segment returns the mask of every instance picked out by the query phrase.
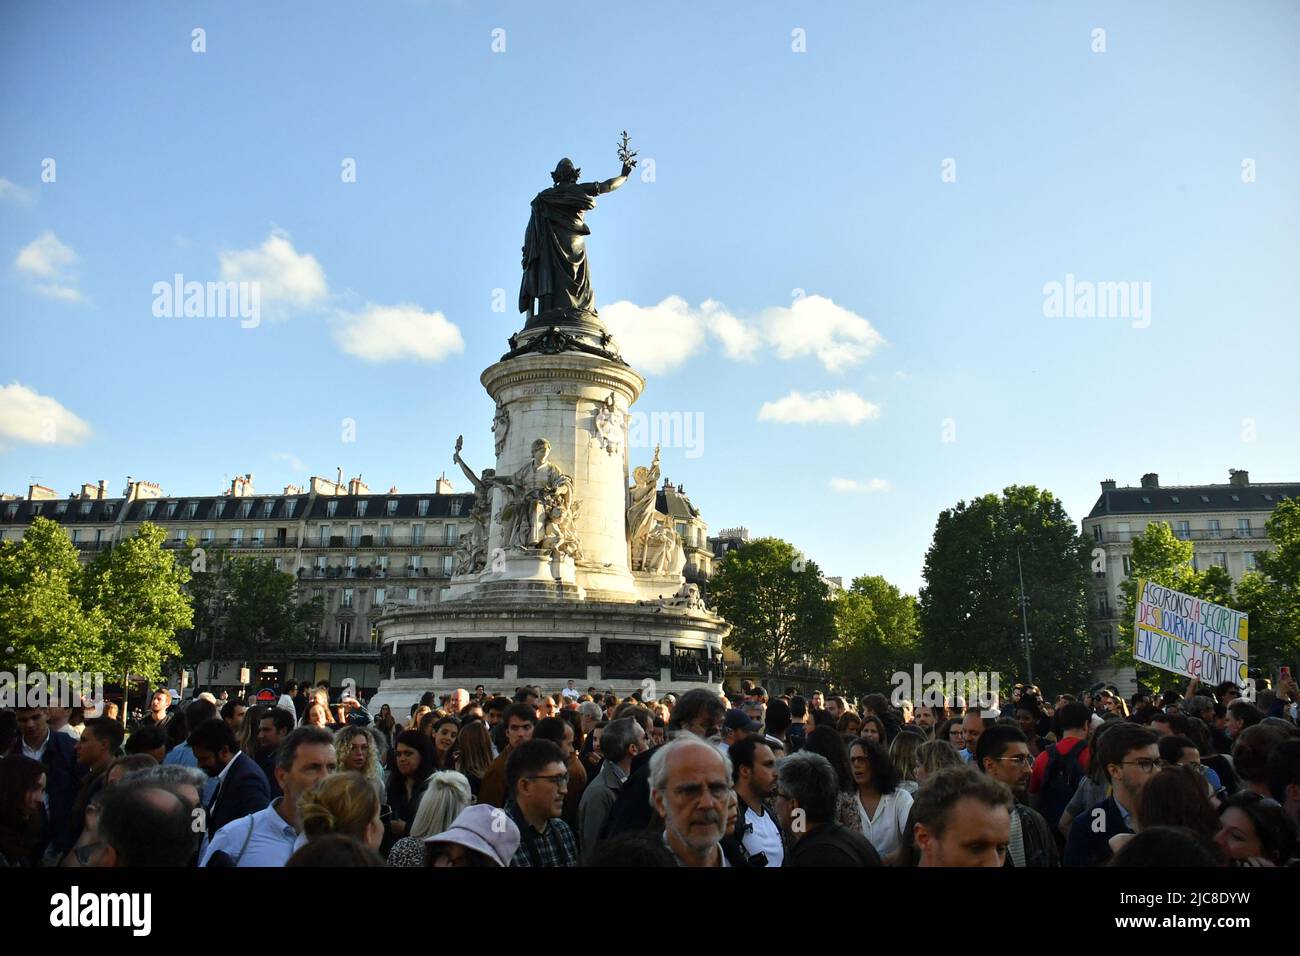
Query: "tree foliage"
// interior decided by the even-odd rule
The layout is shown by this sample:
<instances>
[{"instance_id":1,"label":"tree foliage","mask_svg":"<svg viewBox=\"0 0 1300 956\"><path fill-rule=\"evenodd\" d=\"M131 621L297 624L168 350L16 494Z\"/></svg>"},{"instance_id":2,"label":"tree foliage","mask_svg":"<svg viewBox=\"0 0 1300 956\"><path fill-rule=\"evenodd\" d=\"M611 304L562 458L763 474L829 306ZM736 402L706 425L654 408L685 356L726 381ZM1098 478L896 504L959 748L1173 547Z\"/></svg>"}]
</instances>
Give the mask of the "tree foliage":
<instances>
[{"instance_id":1,"label":"tree foliage","mask_svg":"<svg viewBox=\"0 0 1300 956\"><path fill-rule=\"evenodd\" d=\"M998 495L987 494L968 503L964 501L940 513L924 568L925 583L919 597L922 662L926 670L994 671L1005 686L1011 676L1026 678L1026 658L1022 628L1017 546L1023 568L1034 681L1048 693L1076 692L1090 680L1093 654L1087 627L1088 549L1075 524L1055 495L1031 486L1011 486Z\"/></svg>"},{"instance_id":2,"label":"tree foliage","mask_svg":"<svg viewBox=\"0 0 1300 956\"><path fill-rule=\"evenodd\" d=\"M1237 608L1249 611L1249 662L1252 668L1259 668L1265 675L1275 679L1278 666L1287 665L1294 670L1300 661L1300 500L1292 499L1279 503L1265 525L1274 549L1256 554L1256 570L1245 574L1237 589Z\"/></svg>"},{"instance_id":3,"label":"tree foliage","mask_svg":"<svg viewBox=\"0 0 1300 956\"><path fill-rule=\"evenodd\" d=\"M85 599L100 610L106 621L104 645L115 674L129 673L155 680L162 678L164 664L178 653L176 633L192 624L191 602L184 589L190 577L189 567L177 561L173 553L163 548L166 531L150 522L144 522L132 536L99 554L85 570Z\"/></svg>"},{"instance_id":4,"label":"tree foliage","mask_svg":"<svg viewBox=\"0 0 1300 956\"><path fill-rule=\"evenodd\" d=\"M892 674L899 671L911 672L914 663L920 661L919 630L917 604L914 596L901 593L898 588L880 576L859 576L835 600L836 636L829 655L832 680L836 687L856 696L872 692L887 692Z\"/></svg>"},{"instance_id":5,"label":"tree foliage","mask_svg":"<svg viewBox=\"0 0 1300 956\"><path fill-rule=\"evenodd\" d=\"M733 626L727 644L747 659L761 661L769 679L792 665L810 659L821 659L828 653L834 636L834 608L829 589L815 563L804 559L791 544L776 538L759 538L727 553L708 584L719 613Z\"/></svg>"},{"instance_id":6,"label":"tree foliage","mask_svg":"<svg viewBox=\"0 0 1300 956\"><path fill-rule=\"evenodd\" d=\"M84 577L77 550L59 523L37 516L20 541L7 541L0 545L0 646L4 650L3 667L11 671L19 665L45 672L103 672L111 663L104 641L106 621L98 608L83 601Z\"/></svg>"}]
</instances>

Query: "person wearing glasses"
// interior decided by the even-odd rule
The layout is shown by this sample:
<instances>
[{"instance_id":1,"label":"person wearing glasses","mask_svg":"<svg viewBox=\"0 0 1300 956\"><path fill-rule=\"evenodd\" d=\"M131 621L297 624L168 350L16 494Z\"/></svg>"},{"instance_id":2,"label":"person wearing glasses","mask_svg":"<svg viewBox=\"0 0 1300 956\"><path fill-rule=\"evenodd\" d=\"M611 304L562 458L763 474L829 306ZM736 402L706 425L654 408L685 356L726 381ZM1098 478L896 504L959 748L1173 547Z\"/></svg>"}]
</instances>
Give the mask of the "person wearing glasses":
<instances>
[{"instance_id":1,"label":"person wearing glasses","mask_svg":"<svg viewBox=\"0 0 1300 956\"><path fill-rule=\"evenodd\" d=\"M1111 795L1075 818L1072 823L1064 855L1064 866L1101 866L1106 864L1112 855L1111 838L1119 834L1135 832L1130 819L1138 806L1142 790L1162 764L1158 747L1159 735L1146 726L1117 721L1099 740L1095 758L1108 778L1112 789Z\"/></svg>"},{"instance_id":2,"label":"person wearing glasses","mask_svg":"<svg viewBox=\"0 0 1300 956\"><path fill-rule=\"evenodd\" d=\"M1028 790L1034 759L1025 733L1019 727L998 723L986 729L979 737L972 766L983 771L985 775L1006 785L1016 798L1011 819L1011 835L1005 867L1051 867L1060 866L1055 837L1046 820L1028 805Z\"/></svg>"},{"instance_id":3,"label":"person wearing glasses","mask_svg":"<svg viewBox=\"0 0 1300 956\"><path fill-rule=\"evenodd\" d=\"M519 829L521 838L510 865L516 867L572 867L578 864L577 843L572 829L561 819L568 787L569 776L561 749L550 740L530 739L511 748L506 764L506 773L509 797L504 812Z\"/></svg>"}]
</instances>

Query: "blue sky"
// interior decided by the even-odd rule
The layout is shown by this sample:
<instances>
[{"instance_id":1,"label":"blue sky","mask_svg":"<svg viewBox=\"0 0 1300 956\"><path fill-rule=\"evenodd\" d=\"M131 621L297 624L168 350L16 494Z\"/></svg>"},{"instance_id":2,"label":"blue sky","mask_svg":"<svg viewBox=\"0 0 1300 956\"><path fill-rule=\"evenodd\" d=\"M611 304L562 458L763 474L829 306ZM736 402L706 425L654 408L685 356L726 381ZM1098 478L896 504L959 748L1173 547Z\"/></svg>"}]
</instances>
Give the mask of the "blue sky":
<instances>
[{"instance_id":1,"label":"blue sky","mask_svg":"<svg viewBox=\"0 0 1300 956\"><path fill-rule=\"evenodd\" d=\"M1300 55L1300 8L1291 2L1225 3L527 3L71 3L12 0L0 7L0 389L0 489L21 494L34 478L62 493L103 477L119 492L128 474L159 482L171 494L215 494L233 474L252 471L262 493L341 467L379 489L428 490L463 432L468 462L489 465L492 404L477 380L521 322L514 309L527 206L561 156L572 156L588 180L617 174L616 137L627 128L644 165L589 215L591 269L599 307L650 384L636 409L703 415L703 445L663 450L663 474L684 486L713 529L737 525L790 539L832 575L880 574L914 592L939 510L1019 482L1051 488L1078 519L1093 505L1101 479L1226 482L1228 467L1248 468L1255 482L1300 476ZM235 319L154 317L153 283L223 277L264 277L261 324L243 329ZM1150 283L1148 317L1046 317L1044 285L1076 281ZM192 29L205 30L206 53L193 52ZM346 158L356 160L356 183L340 178ZM356 441L343 442L342 420L356 421ZM55 182L42 182L44 159L55 159Z\"/></svg>"}]
</instances>

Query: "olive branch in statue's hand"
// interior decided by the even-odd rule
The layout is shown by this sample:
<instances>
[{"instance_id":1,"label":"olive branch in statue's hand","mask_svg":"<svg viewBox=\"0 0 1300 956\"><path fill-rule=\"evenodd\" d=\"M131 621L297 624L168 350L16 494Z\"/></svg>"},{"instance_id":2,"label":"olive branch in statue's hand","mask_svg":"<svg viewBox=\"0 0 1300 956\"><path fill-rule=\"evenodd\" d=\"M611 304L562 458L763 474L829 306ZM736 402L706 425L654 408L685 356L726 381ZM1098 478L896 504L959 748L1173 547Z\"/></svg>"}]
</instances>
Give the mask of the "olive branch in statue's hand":
<instances>
[{"instance_id":1,"label":"olive branch in statue's hand","mask_svg":"<svg viewBox=\"0 0 1300 956\"><path fill-rule=\"evenodd\" d=\"M621 141L618 145L618 156L625 170L629 170L633 168L637 165L635 157L637 153L629 149L630 145L630 141L627 132L623 130Z\"/></svg>"}]
</instances>

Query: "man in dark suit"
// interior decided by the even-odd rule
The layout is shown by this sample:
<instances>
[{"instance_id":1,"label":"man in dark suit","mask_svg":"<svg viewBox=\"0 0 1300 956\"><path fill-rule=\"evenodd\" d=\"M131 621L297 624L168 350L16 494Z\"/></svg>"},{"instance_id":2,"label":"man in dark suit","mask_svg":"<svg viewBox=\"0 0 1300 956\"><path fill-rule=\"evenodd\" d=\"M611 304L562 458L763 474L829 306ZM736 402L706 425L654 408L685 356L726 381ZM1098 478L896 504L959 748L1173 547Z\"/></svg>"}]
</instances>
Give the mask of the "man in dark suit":
<instances>
[{"instance_id":1,"label":"man in dark suit","mask_svg":"<svg viewBox=\"0 0 1300 956\"><path fill-rule=\"evenodd\" d=\"M224 720L218 717L203 722L191 732L188 741L200 769L217 780L216 790L207 805L206 832L209 839L227 823L266 808L270 802L270 794L265 774L255 761L240 750L236 737Z\"/></svg>"},{"instance_id":2,"label":"man in dark suit","mask_svg":"<svg viewBox=\"0 0 1300 956\"><path fill-rule=\"evenodd\" d=\"M41 762L46 771L45 804L46 825L40 848L40 852L61 855L71 846L70 835L73 804L81 781L87 771L77 761L75 739L68 734L53 732L49 729L45 709L32 707L17 707L16 712L20 735L13 745L12 753L26 756Z\"/></svg>"},{"instance_id":3,"label":"man in dark suit","mask_svg":"<svg viewBox=\"0 0 1300 956\"><path fill-rule=\"evenodd\" d=\"M1134 832L1130 819L1138 804L1141 793L1147 782L1161 766L1157 733L1141 725L1124 722L1110 728L1101 736L1094 758L1108 776L1112 786L1113 794L1073 820L1063 860L1065 866L1105 866L1113 854L1111 838L1119 834Z\"/></svg>"}]
</instances>

